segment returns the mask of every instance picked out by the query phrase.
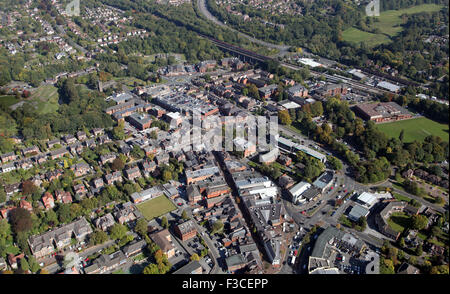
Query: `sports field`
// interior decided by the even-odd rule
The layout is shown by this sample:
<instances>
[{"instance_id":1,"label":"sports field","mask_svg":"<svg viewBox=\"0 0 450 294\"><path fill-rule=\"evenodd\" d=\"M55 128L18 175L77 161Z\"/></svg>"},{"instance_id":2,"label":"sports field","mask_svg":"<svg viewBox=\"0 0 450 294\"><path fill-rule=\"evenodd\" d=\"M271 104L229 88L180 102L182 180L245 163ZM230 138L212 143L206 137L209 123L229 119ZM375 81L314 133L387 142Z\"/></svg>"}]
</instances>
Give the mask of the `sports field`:
<instances>
[{"instance_id":1,"label":"sports field","mask_svg":"<svg viewBox=\"0 0 450 294\"><path fill-rule=\"evenodd\" d=\"M136 205L139 210L142 214L147 220L151 220L155 218L165 214L176 209L175 205L165 196L159 196L159 197L152 199Z\"/></svg>"},{"instance_id":2,"label":"sports field","mask_svg":"<svg viewBox=\"0 0 450 294\"><path fill-rule=\"evenodd\" d=\"M342 36L345 41L356 43L362 42L366 43L369 47L373 47L383 43L387 43L392 40L388 37L393 37L403 30L401 25L405 21L401 18L403 14L414 14L424 12L434 12L438 11L444 7L443 5L429 4L424 4L398 10L389 10L381 12L379 17L376 17L377 21L374 21L370 26L371 29L379 29L382 33L375 34L362 31L356 28L350 28L342 32Z\"/></svg>"},{"instance_id":3,"label":"sports field","mask_svg":"<svg viewBox=\"0 0 450 294\"><path fill-rule=\"evenodd\" d=\"M433 135L441 137L444 141L449 142L449 126L445 124L441 124L437 122L431 120L424 117L418 118L395 122L389 123L385 123L377 125L377 128L383 132L390 137L394 137L398 138L402 129L404 130L404 142L412 142L415 140L422 141L426 136Z\"/></svg>"}]
</instances>

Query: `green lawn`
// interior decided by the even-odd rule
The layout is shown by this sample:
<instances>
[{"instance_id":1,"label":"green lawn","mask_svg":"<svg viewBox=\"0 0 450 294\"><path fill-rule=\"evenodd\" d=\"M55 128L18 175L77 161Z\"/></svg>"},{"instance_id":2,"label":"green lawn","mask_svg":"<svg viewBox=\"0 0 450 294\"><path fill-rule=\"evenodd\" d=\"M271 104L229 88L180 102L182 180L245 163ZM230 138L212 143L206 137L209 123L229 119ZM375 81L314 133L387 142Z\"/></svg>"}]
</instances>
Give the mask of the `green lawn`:
<instances>
[{"instance_id":1,"label":"green lawn","mask_svg":"<svg viewBox=\"0 0 450 294\"><path fill-rule=\"evenodd\" d=\"M396 200L400 201L404 201L409 203L411 200L411 198L407 197L397 193L392 193L392 194Z\"/></svg>"},{"instance_id":2,"label":"green lawn","mask_svg":"<svg viewBox=\"0 0 450 294\"><path fill-rule=\"evenodd\" d=\"M381 44L390 42L390 38L385 35L381 34L375 34L367 32L362 31L356 28L350 27L352 28L346 29L348 30L343 31L342 36L345 41L353 43L358 43L362 42L366 44L371 48Z\"/></svg>"},{"instance_id":3,"label":"green lawn","mask_svg":"<svg viewBox=\"0 0 450 294\"><path fill-rule=\"evenodd\" d=\"M400 26L403 22L401 15L406 14L410 15L419 13L424 12L435 12L441 10L443 7L443 5L429 4L424 4L398 10L389 10L381 12L378 18L380 22L374 22L371 27L378 28L385 34L390 36L394 36L404 29Z\"/></svg>"},{"instance_id":4,"label":"green lawn","mask_svg":"<svg viewBox=\"0 0 450 294\"><path fill-rule=\"evenodd\" d=\"M176 209L175 205L165 196L159 196L159 197L149 200L137 205L137 207L142 214L147 220L151 220L155 218L165 214Z\"/></svg>"},{"instance_id":5,"label":"green lawn","mask_svg":"<svg viewBox=\"0 0 450 294\"><path fill-rule=\"evenodd\" d=\"M350 28L344 31L343 32L342 36L345 41L356 43L364 42L371 48L383 43L388 43L391 41L390 37L393 37L404 29L401 25L405 22L400 15L407 14L409 15L423 12L435 12L440 10L444 7L443 5L429 4L423 4L404 9L396 10L389 10L381 12L379 17L377 17L377 22L374 21L370 26L371 29L379 29L382 33L376 34L362 31L356 28Z\"/></svg>"},{"instance_id":6,"label":"green lawn","mask_svg":"<svg viewBox=\"0 0 450 294\"><path fill-rule=\"evenodd\" d=\"M388 225L394 230L398 232L403 232L404 228L407 227L408 227L410 221L410 217L405 214L406 213L400 212L396 212L392 213L387 222L388 222Z\"/></svg>"},{"instance_id":7,"label":"green lawn","mask_svg":"<svg viewBox=\"0 0 450 294\"><path fill-rule=\"evenodd\" d=\"M34 91L31 97L32 102L35 106L39 114L48 114L53 113L57 111L59 107L59 95L57 91L57 88L51 85L45 85L41 86Z\"/></svg>"},{"instance_id":8,"label":"green lawn","mask_svg":"<svg viewBox=\"0 0 450 294\"><path fill-rule=\"evenodd\" d=\"M398 137L402 129L404 130L404 142L411 142L415 140L422 141L426 137L432 134L433 135L441 137L444 141L449 142L449 126L445 124L441 124L439 123L423 117L419 118L411 119L397 122L385 123L377 125L378 129L380 130L390 137Z\"/></svg>"},{"instance_id":9,"label":"green lawn","mask_svg":"<svg viewBox=\"0 0 450 294\"><path fill-rule=\"evenodd\" d=\"M0 96L0 105L8 107L17 103L21 100L19 99L14 96L10 95L6 95L4 96Z\"/></svg>"}]
</instances>

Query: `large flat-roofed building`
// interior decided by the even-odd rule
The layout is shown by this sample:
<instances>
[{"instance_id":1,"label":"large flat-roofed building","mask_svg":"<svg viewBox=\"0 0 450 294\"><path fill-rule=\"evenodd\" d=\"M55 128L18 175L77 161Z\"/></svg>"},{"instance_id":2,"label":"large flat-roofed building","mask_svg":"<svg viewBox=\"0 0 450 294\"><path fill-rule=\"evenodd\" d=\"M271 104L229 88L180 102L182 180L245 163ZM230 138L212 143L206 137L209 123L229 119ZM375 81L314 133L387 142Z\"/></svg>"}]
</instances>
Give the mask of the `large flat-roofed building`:
<instances>
[{"instance_id":1,"label":"large flat-roofed building","mask_svg":"<svg viewBox=\"0 0 450 294\"><path fill-rule=\"evenodd\" d=\"M151 188L150 188L140 192L136 192L132 194L130 196L135 204L138 203L164 195L164 193L162 189L159 188L161 187L156 186Z\"/></svg>"},{"instance_id":2,"label":"large flat-roofed building","mask_svg":"<svg viewBox=\"0 0 450 294\"><path fill-rule=\"evenodd\" d=\"M368 216L370 211L366 208L360 205L356 204L355 207L354 205L348 215L349 219L356 222L362 217L366 217Z\"/></svg>"},{"instance_id":3,"label":"large flat-roofed building","mask_svg":"<svg viewBox=\"0 0 450 294\"><path fill-rule=\"evenodd\" d=\"M292 202L295 204L301 201L301 196L304 192L310 188L311 188L311 184L303 181L301 182L300 182L290 189L289 192L292 198Z\"/></svg>"},{"instance_id":4,"label":"large flat-roofed building","mask_svg":"<svg viewBox=\"0 0 450 294\"><path fill-rule=\"evenodd\" d=\"M150 128L152 121L152 119L147 114L133 113L128 118L129 122L135 127L140 130L144 130Z\"/></svg>"},{"instance_id":5,"label":"large flat-roofed building","mask_svg":"<svg viewBox=\"0 0 450 294\"><path fill-rule=\"evenodd\" d=\"M201 116L202 120L203 119L208 116L215 114L219 112L219 108L203 100L195 98L185 94L176 93L168 95L162 96L157 97L153 100L155 104L159 105L165 109L171 112L178 112L183 115L193 115L194 111L198 112Z\"/></svg>"},{"instance_id":6,"label":"large flat-roofed building","mask_svg":"<svg viewBox=\"0 0 450 294\"><path fill-rule=\"evenodd\" d=\"M332 183L334 175L331 171L326 171L315 181L313 182L313 186L314 186L321 190L322 193L328 188L332 185Z\"/></svg>"},{"instance_id":7,"label":"large flat-roofed building","mask_svg":"<svg viewBox=\"0 0 450 294\"><path fill-rule=\"evenodd\" d=\"M372 194L367 192L363 192L358 196L357 201L358 202L363 206L364 206L369 209L378 201L378 198Z\"/></svg>"},{"instance_id":8,"label":"large flat-roofed building","mask_svg":"<svg viewBox=\"0 0 450 294\"><path fill-rule=\"evenodd\" d=\"M395 121L412 118L412 114L407 110L394 102L387 102L383 103L376 103L356 105L354 108L355 112L365 120L371 120L377 123L382 122Z\"/></svg>"},{"instance_id":9,"label":"large flat-roofed building","mask_svg":"<svg viewBox=\"0 0 450 294\"><path fill-rule=\"evenodd\" d=\"M326 160L326 155L316 151L306 146L299 144L297 144L288 139L278 136L277 140L278 144L278 147L283 150L291 153L295 153L299 151L301 151L319 160L323 163L325 163L327 159Z\"/></svg>"}]
</instances>

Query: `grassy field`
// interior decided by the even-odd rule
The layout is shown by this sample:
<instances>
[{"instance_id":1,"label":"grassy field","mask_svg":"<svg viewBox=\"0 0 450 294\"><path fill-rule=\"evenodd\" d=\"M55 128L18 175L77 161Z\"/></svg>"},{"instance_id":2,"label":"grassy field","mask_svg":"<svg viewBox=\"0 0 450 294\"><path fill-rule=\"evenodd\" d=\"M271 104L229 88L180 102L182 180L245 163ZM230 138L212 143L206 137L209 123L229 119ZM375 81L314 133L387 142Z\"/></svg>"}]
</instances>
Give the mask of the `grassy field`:
<instances>
[{"instance_id":1,"label":"grassy field","mask_svg":"<svg viewBox=\"0 0 450 294\"><path fill-rule=\"evenodd\" d=\"M421 141L426 137L432 134L433 135L441 137L444 141L449 142L449 126L445 124L441 124L426 118L422 117L419 118L395 122L390 123L386 123L377 125L377 128L383 132L390 137L398 137L402 129L404 130L404 142L411 142L415 140Z\"/></svg>"},{"instance_id":2,"label":"grassy field","mask_svg":"<svg viewBox=\"0 0 450 294\"><path fill-rule=\"evenodd\" d=\"M392 192L392 194L396 200L400 201L404 201L409 203L411 200L411 198L404 196L400 194L394 192L393 194Z\"/></svg>"},{"instance_id":3,"label":"grassy field","mask_svg":"<svg viewBox=\"0 0 450 294\"><path fill-rule=\"evenodd\" d=\"M390 42L390 38L385 35L381 34L375 34L367 32L362 31L356 28L353 28L353 27L343 31L342 36L345 41L353 43L358 43L363 42L369 46L370 48L373 47L377 46L381 44Z\"/></svg>"},{"instance_id":4,"label":"grassy field","mask_svg":"<svg viewBox=\"0 0 450 294\"><path fill-rule=\"evenodd\" d=\"M401 26L400 26L403 22L401 15L405 14L409 15L424 12L434 12L438 11L443 8L443 5L429 4L424 4L415 6L408 8L397 10L390 10L381 12L378 18L380 22L374 22L372 26L374 28L378 28L385 34L390 36L394 36L403 30Z\"/></svg>"},{"instance_id":5,"label":"grassy field","mask_svg":"<svg viewBox=\"0 0 450 294\"><path fill-rule=\"evenodd\" d=\"M36 89L32 94L31 98L32 102L36 107L39 114L47 114L56 112L59 107L58 99L59 101L59 95L57 91L57 88L51 85L45 85Z\"/></svg>"},{"instance_id":6,"label":"grassy field","mask_svg":"<svg viewBox=\"0 0 450 294\"><path fill-rule=\"evenodd\" d=\"M401 16L404 14L410 14L408 15L424 12L434 12L438 11L444 7L443 5L429 4L423 4L408 8L397 10L389 10L381 12L376 22L374 21L369 28L374 29L378 29L383 33L375 34L365 32L355 28L349 28L343 32L342 36L345 41L356 43L365 42L369 47L373 47L383 43L390 43L390 38L396 35L403 30L402 25L404 21Z\"/></svg>"},{"instance_id":7,"label":"grassy field","mask_svg":"<svg viewBox=\"0 0 450 294\"><path fill-rule=\"evenodd\" d=\"M5 96L0 96L0 105L7 107L11 107L10 106L15 104L19 102L21 100L11 95L7 95Z\"/></svg>"},{"instance_id":8,"label":"grassy field","mask_svg":"<svg viewBox=\"0 0 450 294\"><path fill-rule=\"evenodd\" d=\"M159 197L149 200L137 205L137 207L142 214L147 220L151 220L155 218L165 214L176 209L175 205L166 197L164 196L159 196Z\"/></svg>"},{"instance_id":9,"label":"grassy field","mask_svg":"<svg viewBox=\"0 0 450 294\"><path fill-rule=\"evenodd\" d=\"M387 221L389 226L394 230L398 232L403 232L404 228L408 226L410 221L410 217L405 214L406 213L400 212L393 212Z\"/></svg>"}]
</instances>

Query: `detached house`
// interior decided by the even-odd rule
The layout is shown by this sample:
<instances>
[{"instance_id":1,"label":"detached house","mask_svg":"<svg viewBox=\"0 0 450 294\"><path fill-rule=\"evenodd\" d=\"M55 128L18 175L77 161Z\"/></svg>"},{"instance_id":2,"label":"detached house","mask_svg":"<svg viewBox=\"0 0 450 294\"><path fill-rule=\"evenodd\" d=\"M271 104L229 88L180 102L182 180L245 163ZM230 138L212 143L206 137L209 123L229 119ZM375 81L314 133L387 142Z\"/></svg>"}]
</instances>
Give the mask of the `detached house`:
<instances>
[{"instance_id":1,"label":"detached house","mask_svg":"<svg viewBox=\"0 0 450 294\"><path fill-rule=\"evenodd\" d=\"M48 209L46 210L53 208L55 206L54 199L53 195L48 192L46 192L42 198L42 201L44 205L45 209Z\"/></svg>"}]
</instances>

